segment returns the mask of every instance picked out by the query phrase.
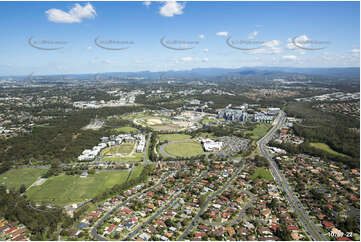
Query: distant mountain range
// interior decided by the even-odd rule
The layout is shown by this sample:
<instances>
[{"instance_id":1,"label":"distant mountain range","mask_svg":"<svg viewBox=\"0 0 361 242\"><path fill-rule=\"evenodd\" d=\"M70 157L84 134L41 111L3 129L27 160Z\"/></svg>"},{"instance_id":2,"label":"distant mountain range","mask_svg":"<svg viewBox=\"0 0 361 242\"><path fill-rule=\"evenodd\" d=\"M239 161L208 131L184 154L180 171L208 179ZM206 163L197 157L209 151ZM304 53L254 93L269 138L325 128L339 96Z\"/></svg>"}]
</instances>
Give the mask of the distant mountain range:
<instances>
[{"instance_id":1,"label":"distant mountain range","mask_svg":"<svg viewBox=\"0 0 361 242\"><path fill-rule=\"evenodd\" d=\"M356 78L360 77L360 67L332 68L308 68L286 67L243 67L234 69L228 68L197 68L189 70L157 72L145 71L135 72L112 72L92 74L77 74L55 75L47 75L33 76L34 79L39 79L48 78L53 79L57 78L72 79L94 79L98 77L130 78L158 79L179 78L214 78L222 76L257 76L292 75L296 74L313 75L325 76L343 78ZM11 76L4 76L0 78L8 78ZM17 78L26 78L26 76L18 77ZM16 78L16 76L11 77Z\"/></svg>"}]
</instances>

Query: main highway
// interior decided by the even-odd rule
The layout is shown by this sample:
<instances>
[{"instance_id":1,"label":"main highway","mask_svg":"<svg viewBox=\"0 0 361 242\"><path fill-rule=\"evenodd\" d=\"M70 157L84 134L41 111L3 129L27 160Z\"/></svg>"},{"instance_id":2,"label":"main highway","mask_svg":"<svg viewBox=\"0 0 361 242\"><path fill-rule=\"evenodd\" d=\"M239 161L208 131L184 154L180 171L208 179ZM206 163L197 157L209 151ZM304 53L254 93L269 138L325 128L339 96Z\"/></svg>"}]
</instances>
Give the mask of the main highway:
<instances>
[{"instance_id":1,"label":"main highway","mask_svg":"<svg viewBox=\"0 0 361 242\"><path fill-rule=\"evenodd\" d=\"M286 114L281 110L274 122L276 123L272 128L264 137L260 139L257 143L258 148L263 156L269 161L270 165L270 169L273 176L282 189L286 193L286 198L290 204L293 208L304 227L313 240L318 241L327 241L327 240L320 230L314 223L311 219L308 214L303 207L302 203L299 200L294 194L287 181L279 169L278 166L272 158L272 157L266 149L265 147L267 143L271 140L277 130L279 130L285 122L286 118Z\"/></svg>"}]
</instances>

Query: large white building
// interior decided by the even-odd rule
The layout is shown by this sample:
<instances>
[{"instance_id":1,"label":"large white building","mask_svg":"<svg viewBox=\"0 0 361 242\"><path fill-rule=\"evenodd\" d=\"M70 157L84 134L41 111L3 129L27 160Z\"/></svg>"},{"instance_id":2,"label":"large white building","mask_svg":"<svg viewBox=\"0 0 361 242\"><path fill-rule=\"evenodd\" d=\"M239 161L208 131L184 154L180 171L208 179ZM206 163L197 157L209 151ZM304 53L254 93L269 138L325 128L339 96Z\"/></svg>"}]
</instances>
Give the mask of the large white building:
<instances>
[{"instance_id":1,"label":"large white building","mask_svg":"<svg viewBox=\"0 0 361 242\"><path fill-rule=\"evenodd\" d=\"M210 152L220 150L222 148L223 144L222 142L218 142L214 141L211 139L207 138L205 139L201 138L200 140L203 146L203 148L206 152Z\"/></svg>"}]
</instances>

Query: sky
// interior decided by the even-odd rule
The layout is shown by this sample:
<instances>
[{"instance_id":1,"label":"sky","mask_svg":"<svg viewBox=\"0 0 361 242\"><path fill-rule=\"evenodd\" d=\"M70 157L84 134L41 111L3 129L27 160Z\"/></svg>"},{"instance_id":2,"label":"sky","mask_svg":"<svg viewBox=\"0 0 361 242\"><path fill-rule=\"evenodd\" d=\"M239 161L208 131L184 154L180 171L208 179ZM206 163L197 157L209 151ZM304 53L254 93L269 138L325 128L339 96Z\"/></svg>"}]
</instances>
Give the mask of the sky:
<instances>
[{"instance_id":1,"label":"sky","mask_svg":"<svg viewBox=\"0 0 361 242\"><path fill-rule=\"evenodd\" d=\"M263 66L312 67L360 67L360 2L185 2L175 1L149 2L72 2L67 2L0 2L0 75L21 75L74 74L108 72L161 71L170 70L186 70L194 68L208 68L212 67L231 68Z\"/></svg>"}]
</instances>

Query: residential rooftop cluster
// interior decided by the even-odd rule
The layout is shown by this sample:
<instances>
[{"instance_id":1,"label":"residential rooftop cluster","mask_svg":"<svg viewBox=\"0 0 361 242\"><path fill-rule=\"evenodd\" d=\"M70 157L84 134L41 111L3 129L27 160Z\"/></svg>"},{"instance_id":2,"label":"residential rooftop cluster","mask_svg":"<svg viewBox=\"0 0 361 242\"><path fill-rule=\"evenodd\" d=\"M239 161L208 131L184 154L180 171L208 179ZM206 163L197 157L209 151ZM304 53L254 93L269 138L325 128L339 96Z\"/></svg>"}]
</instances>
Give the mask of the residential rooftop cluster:
<instances>
[{"instance_id":1,"label":"residential rooftop cluster","mask_svg":"<svg viewBox=\"0 0 361 242\"><path fill-rule=\"evenodd\" d=\"M19 222L10 222L4 218L0 218L0 240L7 241L29 241L29 232L27 228L23 225L18 223Z\"/></svg>"},{"instance_id":2,"label":"residential rooftop cluster","mask_svg":"<svg viewBox=\"0 0 361 242\"><path fill-rule=\"evenodd\" d=\"M360 92L350 93L339 92L335 92L333 93L325 94L311 97L305 98L296 98L295 100L299 102L302 101L310 102L313 101L342 101L355 100L359 100L360 98Z\"/></svg>"},{"instance_id":3,"label":"residential rooftop cluster","mask_svg":"<svg viewBox=\"0 0 361 242\"><path fill-rule=\"evenodd\" d=\"M207 209L201 216L200 222L191 232L186 238L190 240L275 240L303 240L307 239L306 233L297 219L295 214L277 187L273 180L262 179L252 176L257 168L253 162L247 162L247 167L242 170L237 178L233 180L229 188L220 193L211 200ZM281 237L282 232L290 237Z\"/></svg>"},{"instance_id":4,"label":"residential rooftop cluster","mask_svg":"<svg viewBox=\"0 0 361 242\"><path fill-rule=\"evenodd\" d=\"M314 105L314 107L321 110L325 112L333 112L340 113L345 115L354 117L358 119L360 118L360 102L359 100L357 101L349 101L343 102L329 103L325 103Z\"/></svg>"}]
</instances>

